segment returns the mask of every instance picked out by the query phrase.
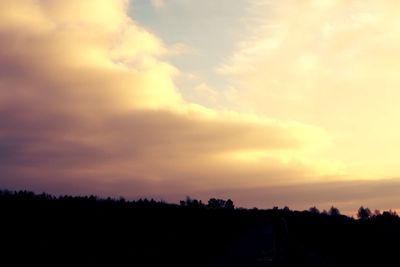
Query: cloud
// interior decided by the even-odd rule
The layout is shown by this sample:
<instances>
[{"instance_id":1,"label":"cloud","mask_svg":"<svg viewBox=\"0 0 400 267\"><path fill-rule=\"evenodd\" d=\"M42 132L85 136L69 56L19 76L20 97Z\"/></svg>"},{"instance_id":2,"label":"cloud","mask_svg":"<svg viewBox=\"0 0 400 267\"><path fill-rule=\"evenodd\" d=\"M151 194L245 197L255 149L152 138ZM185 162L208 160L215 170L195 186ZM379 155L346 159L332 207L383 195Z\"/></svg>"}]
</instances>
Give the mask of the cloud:
<instances>
[{"instance_id":1,"label":"cloud","mask_svg":"<svg viewBox=\"0 0 400 267\"><path fill-rule=\"evenodd\" d=\"M151 0L151 5L152 3L153 7L158 8L163 8L165 5L165 0Z\"/></svg>"},{"instance_id":2,"label":"cloud","mask_svg":"<svg viewBox=\"0 0 400 267\"><path fill-rule=\"evenodd\" d=\"M174 77L180 72L162 58L170 51L157 37L140 27L127 15L128 1L44 1L15 0L0 2L0 79L0 187L14 189L24 188L55 193L92 193L104 195L123 195L131 197L150 196L167 197L182 196L203 190L214 190L231 186L235 188L287 184L302 180L338 179L345 172L340 163L318 159L319 151L330 145L330 138L322 128L292 121L280 121L255 115L209 109L183 100L174 83Z\"/></svg>"},{"instance_id":3,"label":"cloud","mask_svg":"<svg viewBox=\"0 0 400 267\"><path fill-rule=\"evenodd\" d=\"M354 167L349 171L355 175L372 178L386 176L396 176L399 172L396 156L400 148L397 139L400 129L396 123L399 112L398 104L400 79L396 72L400 68L397 48L400 44L398 32L400 21L398 14L400 8L396 1L343 1L339 0L319 1L272 1L254 0L246 21L249 33L237 46L236 50L217 70L225 76L234 90L230 91L231 106L239 106L241 111L249 111L283 120L289 119L317 125L327 130L332 137L333 146L329 153L330 159L339 159Z\"/></svg>"}]
</instances>

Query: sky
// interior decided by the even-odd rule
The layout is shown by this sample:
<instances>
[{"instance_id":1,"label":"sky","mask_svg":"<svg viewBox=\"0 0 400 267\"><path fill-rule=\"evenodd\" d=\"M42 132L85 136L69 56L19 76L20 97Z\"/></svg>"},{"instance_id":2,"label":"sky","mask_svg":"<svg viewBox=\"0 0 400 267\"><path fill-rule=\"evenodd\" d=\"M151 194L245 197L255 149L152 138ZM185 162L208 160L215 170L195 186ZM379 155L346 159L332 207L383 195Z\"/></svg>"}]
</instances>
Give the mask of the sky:
<instances>
[{"instance_id":1,"label":"sky","mask_svg":"<svg viewBox=\"0 0 400 267\"><path fill-rule=\"evenodd\" d=\"M56 194L92 194L133 199L146 197L175 202L188 196L206 201L211 197L232 198L237 206L267 208L275 206L303 209L316 206L322 210L334 205L344 213L351 214L362 205L381 210L400 209L400 143L399 106L400 32L400 4L396 1L360 0L202 0L56 0L5 0L0 2L0 147L0 188L15 190L23 189Z\"/></svg>"}]
</instances>

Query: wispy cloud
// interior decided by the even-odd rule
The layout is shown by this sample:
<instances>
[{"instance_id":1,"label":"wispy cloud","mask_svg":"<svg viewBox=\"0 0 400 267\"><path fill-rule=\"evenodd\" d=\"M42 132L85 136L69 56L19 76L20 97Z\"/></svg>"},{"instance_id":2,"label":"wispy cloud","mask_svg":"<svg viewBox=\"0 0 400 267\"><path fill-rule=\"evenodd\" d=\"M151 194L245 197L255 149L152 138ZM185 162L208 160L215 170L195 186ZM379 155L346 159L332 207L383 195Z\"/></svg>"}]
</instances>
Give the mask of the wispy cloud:
<instances>
[{"instance_id":1,"label":"wispy cloud","mask_svg":"<svg viewBox=\"0 0 400 267\"><path fill-rule=\"evenodd\" d=\"M230 95L232 106L240 106L241 110L248 111L281 119L288 119L316 124L326 129L331 135L335 144L329 154L331 158L341 159L353 167L350 173L371 178L396 175L400 172L395 155L400 148L397 141L400 129L395 122L400 111L397 103L400 81L396 72L400 68L397 48L400 44L398 32L400 25L398 13L400 7L396 1L342 1L338 0L320 1L272 1L254 0L247 19L243 20L248 24L249 32L237 46L236 50L218 70L230 83L233 89Z\"/></svg>"}]
</instances>

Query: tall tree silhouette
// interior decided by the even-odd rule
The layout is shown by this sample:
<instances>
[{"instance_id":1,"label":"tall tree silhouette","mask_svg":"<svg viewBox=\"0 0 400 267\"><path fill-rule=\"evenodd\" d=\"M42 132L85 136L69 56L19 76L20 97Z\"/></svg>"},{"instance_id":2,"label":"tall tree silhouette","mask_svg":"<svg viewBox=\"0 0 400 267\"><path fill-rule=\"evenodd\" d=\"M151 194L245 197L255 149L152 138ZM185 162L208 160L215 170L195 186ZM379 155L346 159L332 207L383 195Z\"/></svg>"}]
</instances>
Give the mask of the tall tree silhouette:
<instances>
[{"instance_id":1,"label":"tall tree silhouette","mask_svg":"<svg viewBox=\"0 0 400 267\"><path fill-rule=\"evenodd\" d=\"M334 216L339 216L341 214L338 208L337 208L333 206L332 205L328 212L329 215Z\"/></svg>"},{"instance_id":2,"label":"tall tree silhouette","mask_svg":"<svg viewBox=\"0 0 400 267\"><path fill-rule=\"evenodd\" d=\"M358 209L357 216L360 219L362 219L364 220L370 218L372 215L372 213L369 208L365 208L362 206Z\"/></svg>"}]
</instances>

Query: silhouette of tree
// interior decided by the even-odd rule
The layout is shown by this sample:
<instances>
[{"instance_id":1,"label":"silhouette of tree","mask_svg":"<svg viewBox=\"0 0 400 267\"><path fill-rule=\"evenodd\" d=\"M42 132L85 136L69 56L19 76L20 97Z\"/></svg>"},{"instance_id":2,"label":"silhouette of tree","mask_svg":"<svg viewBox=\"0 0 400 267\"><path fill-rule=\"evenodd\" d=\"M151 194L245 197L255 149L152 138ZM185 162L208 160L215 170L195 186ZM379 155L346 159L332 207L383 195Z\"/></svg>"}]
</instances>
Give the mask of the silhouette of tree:
<instances>
[{"instance_id":1,"label":"silhouette of tree","mask_svg":"<svg viewBox=\"0 0 400 267\"><path fill-rule=\"evenodd\" d=\"M317 209L314 205L314 207L310 207L309 210L309 212L312 214L320 214L320 211L318 209L318 207Z\"/></svg>"},{"instance_id":2,"label":"silhouette of tree","mask_svg":"<svg viewBox=\"0 0 400 267\"><path fill-rule=\"evenodd\" d=\"M373 216L376 217L381 215L381 214L380 210L376 209L375 209L373 213Z\"/></svg>"},{"instance_id":3,"label":"silhouette of tree","mask_svg":"<svg viewBox=\"0 0 400 267\"><path fill-rule=\"evenodd\" d=\"M205 207L201 201L189 197L178 205L145 198L133 201L116 198L102 198L94 196L84 196L74 197L66 195L57 197L46 194L36 194L26 191L0 191L1 223L4 229L0 246L2 253L1 263L5 266L9 266L8 262L22 261L21 266L29 266L37 262L51 263L62 260L71 265L78 262L82 265L151 266L169 265L178 267L189 266L197 267L214 266L389 266L396 266L394 256L398 250L398 241L400 237L400 219L394 209L382 213L377 210L373 212L362 206L358 209L361 218L372 218L367 220L357 220L344 216L326 216L340 214L339 210L333 206L321 214L315 206L304 212L275 207L268 210L258 209L235 208L231 199L227 200L212 198L208 201L208 208L193 208ZM25 254L29 257L18 257Z\"/></svg>"},{"instance_id":4,"label":"silhouette of tree","mask_svg":"<svg viewBox=\"0 0 400 267\"><path fill-rule=\"evenodd\" d=\"M227 209L233 210L234 208L234 204L232 200L230 199L228 199L225 204L224 208Z\"/></svg>"},{"instance_id":5,"label":"silhouette of tree","mask_svg":"<svg viewBox=\"0 0 400 267\"><path fill-rule=\"evenodd\" d=\"M360 219L362 219L364 220L370 218L372 215L372 213L369 208L365 208L362 206L358 209L357 216Z\"/></svg>"},{"instance_id":6,"label":"silhouette of tree","mask_svg":"<svg viewBox=\"0 0 400 267\"><path fill-rule=\"evenodd\" d=\"M191 203L190 202L191 205L189 206L195 207L199 207L200 202L196 199L193 199Z\"/></svg>"},{"instance_id":7,"label":"silhouette of tree","mask_svg":"<svg viewBox=\"0 0 400 267\"><path fill-rule=\"evenodd\" d=\"M186 196L186 201L182 201L181 200L180 205L183 206L194 208L204 207L202 206L204 206L201 200L200 201L196 199L193 199L188 196L187 198Z\"/></svg>"},{"instance_id":8,"label":"silhouette of tree","mask_svg":"<svg viewBox=\"0 0 400 267\"><path fill-rule=\"evenodd\" d=\"M225 208L226 201L221 199L212 198L210 199L209 199L208 203L208 207L212 209L220 209Z\"/></svg>"},{"instance_id":9,"label":"silhouette of tree","mask_svg":"<svg viewBox=\"0 0 400 267\"><path fill-rule=\"evenodd\" d=\"M287 211L286 212L290 211L290 208L287 206L286 205L283 209L283 211Z\"/></svg>"},{"instance_id":10,"label":"silhouette of tree","mask_svg":"<svg viewBox=\"0 0 400 267\"><path fill-rule=\"evenodd\" d=\"M398 215L396 211L388 210L390 211L384 211L382 214L382 216L387 217L398 217Z\"/></svg>"},{"instance_id":11,"label":"silhouette of tree","mask_svg":"<svg viewBox=\"0 0 400 267\"><path fill-rule=\"evenodd\" d=\"M333 206L332 205L328 212L329 215L334 216L339 216L340 214L340 213L339 209Z\"/></svg>"}]
</instances>

